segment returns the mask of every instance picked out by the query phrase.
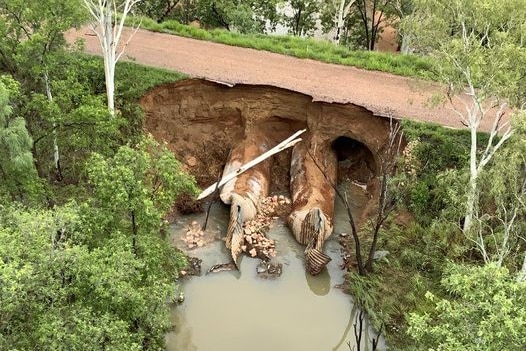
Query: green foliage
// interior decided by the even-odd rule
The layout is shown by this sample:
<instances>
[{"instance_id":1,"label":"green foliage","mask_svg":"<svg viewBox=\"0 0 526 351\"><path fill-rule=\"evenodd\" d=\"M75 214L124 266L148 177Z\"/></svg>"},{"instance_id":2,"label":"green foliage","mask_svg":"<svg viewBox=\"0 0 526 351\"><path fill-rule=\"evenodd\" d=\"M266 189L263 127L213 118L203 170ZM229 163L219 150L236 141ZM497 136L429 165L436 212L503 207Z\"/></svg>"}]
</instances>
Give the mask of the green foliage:
<instances>
[{"instance_id":1,"label":"green foliage","mask_svg":"<svg viewBox=\"0 0 526 351\"><path fill-rule=\"evenodd\" d=\"M36 83L35 78L39 79L47 66L51 64L50 54L62 49L65 44L63 32L74 26L78 26L86 19L81 4L80 0L70 0L66 1L58 0L27 1L13 0L3 0L0 4L0 45L0 70L5 70L18 79L30 80Z\"/></svg>"},{"instance_id":2,"label":"green foliage","mask_svg":"<svg viewBox=\"0 0 526 351\"><path fill-rule=\"evenodd\" d=\"M289 16L285 13L282 17L281 21L289 30L290 34L297 36L311 36L316 28L316 22L318 15L322 8L322 3L318 0L289 0L285 3L292 9L292 13Z\"/></svg>"},{"instance_id":3,"label":"green foliage","mask_svg":"<svg viewBox=\"0 0 526 351\"><path fill-rule=\"evenodd\" d=\"M277 18L276 9L277 0L255 1L251 0L247 1L233 0L201 0L197 2L196 11L196 18L199 22L206 27L217 28L223 28L227 30L233 30L242 33L262 33L265 29L266 20L270 20L271 23L275 23Z\"/></svg>"},{"instance_id":4,"label":"green foliage","mask_svg":"<svg viewBox=\"0 0 526 351\"><path fill-rule=\"evenodd\" d=\"M384 323L385 337L389 346L395 349L407 350L416 345L405 336L406 325L406 314L410 311L425 313L432 309L432 304L425 299L425 292L432 291L440 296L444 293L439 285L440 278L446 258L457 259L465 253L465 245L464 238L454 226L441 222L429 227L425 227L416 223L401 225L396 225L398 213L388 223L379 237L378 249L390 252L384 259L375 262L374 273L365 277L361 277L357 274L351 273L345 278L348 282L347 287L354 300L364 309L377 330Z\"/></svg>"},{"instance_id":5,"label":"green foliage","mask_svg":"<svg viewBox=\"0 0 526 351\"><path fill-rule=\"evenodd\" d=\"M479 206L479 211L484 214L477 223L479 245L484 240L485 246L484 259L504 264L512 272L521 265L526 247L526 241L523 236L526 229L526 117L524 113L515 117L514 124L514 134L506 144L494 157L489 168L482 173L479 181L481 192Z\"/></svg>"},{"instance_id":6,"label":"green foliage","mask_svg":"<svg viewBox=\"0 0 526 351\"><path fill-rule=\"evenodd\" d=\"M448 265L441 283L449 294L449 299L441 299L429 292L425 297L434 304L434 309L428 313L412 313L409 319L410 327L408 331L410 336L416 339L421 347L431 350L471 350L475 351L508 350L524 350L526 346L526 291L526 284L517 282L509 273L507 269L490 264L482 267L457 265Z\"/></svg>"},{"instance_id":7,"label":"green foliage","mask_svg":"<svg viewBox=\"0 0 526 351\"><path fill-rule=\"evenodd\" d=\"M480 101L497 97L508 98L510 102L520 105L525 96L524 92L526 59L526 48L523 42L526 29L523 22L526 17L526 8L524 0L501 1L497 0L457 0L445 2L440 0L415 0L415 13L405 20L405 29L413 38L411 45L420 51L434 56L439 62L437 77L449 84L453 90L463 91L468 84L479 88L477 94Z\"/></svg>"},{"instance_id":8,"label":"green foliage","mask_svg":"<svg viewBox=\"0 0 526 351\"><path fill-rule=\"evenodd\" d=\"M0 198L4 196L11 199L25 202L32 201L37 201L42 189L34 165L33 156L31 152L32 144L32 139L27 130L25 120L21 117L13 116L12 111L11 102L19 93L19 88L17 83L13 79L8 76L0 76Z\"/></svg>"},{"instance_id":9,"label":"green foliage","mask_svg":"<svg viewBox=\"0 0 526 351\"><path fill-rule=\"evenodd\" d=\"M77 349L102 350L158 350L164 346L164 335L170 326L167 303L174 293L174 282L185 260L162 235L163 219L178 194L197 192L193 179L183 173L173 154L147 137L134 149L123 145L111 159L94 153L87 166L87 170L92 196L83 203L73 203L47 211L24 210L8 207L0 207L0 303L0 349L72 350Z\"/></svg>"},{"instance_id":10,"label":"green foliage","mask_svg":"<svg viewBox=\"0 0 526 351\"><path fill-rule=\"evenodd\" d=\"M51 83L54 101L50 101L45 94L29 90L23 89L17 97L14 109L17 115L24 116L34 141L33 149L40 176L46 177L53 172L52 154L53 150L53 137L56 136L61 155L61 165L65 183L76 184L83 173L85 162L93 151L111 157L119 146L128 142L136 143L143 134L142 123L143 113L137 100L149 89L159 84L176 81L185 77L181 74L160 69L151 68L127 62L119 63L116 76L116 106L121 113L115 118L109 117L105 103L105 92L103 63L101 58L76 54L66 53L56 59L54 68L49 71L49 75L54 78ZM54 201L62 202L59 198Z\"/></svg>"},{"instance_id":11,"label":"green foliage","mask_svg":"<svg viewBox=\"0 0 526 351\"><path fill-rule=\"evenodd\" d=\"M67 206L44 211L26 210L8 207L0 207L0 298L0 348L4 350L36 349L41 350L156 350L163 346L165 332L169 326L167 299L174 294L174 271L163 271L163 264L146 270L149 261L134 255L130 241L117 230L112 230L102 244L86 245L92 234L83 222L76 205L72 204ZM157 244L149 250L155 263L159 263L159 248L170 251L179 268L184 259L168 247L168 243L157 239Z\"/></svg>"},{"instance_id":12,"label":"green foliage","mask_svg":"<svg viewBox=\"0 0 526 351\"><path fill-rule=\"evenodd\" d=\"M174 17L178 12L177 10L182 7L188 11L188 7L192 7L193 0L150 0L148 1L141 1L135 5L135 11L141 14L157 21L157 22L161 22L166 19Z\"/></svg>"},{"instance_id":13,"label":"green foliage","mask_svg":"<svg viewBox=\"0 0 526 351\"><path fill-rule=\"evenodd\" d=\"M188 0L154 0L139 3L137 9L139 14L149 17L158 23L168 20L177 20L178 22L187 24L193 21L197 21L201 25L207 28L221 28L242 33L261 33L265 31L267 20L270 27L275 26L278 19L276 7L279 0L267 0L259 1L251 0L247 1L235 0L200 0L196 1Z\"/></svg>"},{"instance_id":14,"label":"green foliage","mask_svg":"<svg viewBox=\"0 0 526 351\"><path fill-rule=\"evenodd\" d=\"M397 55L388 53L353 50L325 41L299 37L257 34L241 34L218 29L206 30L182 24L176 21L167 21L159 23L147 18L141 18L141 26L148 30L215 42L235 46L239 46L278 53L296 57L349 66L353 66L369 70L383 71L403 76L417 77L427 79L434 79L433 66L433 61L413 55ZM126 19L129 24L136 23L140 19L131 17Z\"/></svg>"},{"instance_id":15,"label":"green foliage","mask_svg":"<svg viewBox=\"0 0 526 351\"><path fill-rule=\"evenodd\" d=\"M465 169L469 156L470 136L468 131L447 129L438 125L408 121L403 121L404 134L410 146L404 154L406 173L408 173L407 185L404 196L405 205L413 213L420 223L427 225L443 216L451 220L458 221L462 215L462 202L463 188L458 186L460 180L466 176ZM486 145L488 134L478 133L479 145Z\"/></svg>"},{"instance_id":16,"label":"green foliage","mask_svg":"<svg viewBox=\"0 0 526 351\"><path fill-rule=\"evenodd\" d=\"M183 78L181 74L125 63L119 64L116 98L120 113L117 118L109 118L105 103L104 71L101 59L66 52L62 32L82 23L84 11L77 0L28 2L9 0L0 3L0 72L10 72L17 81L5 76L0 77L0 350L158 350L164 347L164 335L170 326L167 303L173 295L179 270L185 263L184 257L173 248L164 236L165 224L163 219L177 195L184 191L191 193L196 189L193 179L183 173L179 164L168 150L142 135L142 112L136 101L147 89L164 82L170 82ZM50 180L54 165L51 160L56 145L60 151L63 174L62 182L49 182L44 190L44 179ZM139 139L137 150L122 144L136 145ZM53 203L66 204L53 208Z\"/></svg>"},{"instance_id":17,"label":"green foliage","mask_svg":"<svg viewBox=\"0 0 526 351\"><path fill-rule=\"evenodd\" d=\"M161 229L163 217L170 208L177 196L183 193L195 194L197 190L194 180L182 171L181 165L165 146L161 147L152 138L145 138L135 149L128 146L122 146L112 158L107 158L97 153L93 154L87 166L87 172L89 183L93 188L93 197L90 206L85 209L88 220L92 222L95 232L103 232L110 229L117 229L129 235L135 251L139 252L142 239L150 236ZM92 214L92 208L97 210Z\"/></svg>"}]
</instances>

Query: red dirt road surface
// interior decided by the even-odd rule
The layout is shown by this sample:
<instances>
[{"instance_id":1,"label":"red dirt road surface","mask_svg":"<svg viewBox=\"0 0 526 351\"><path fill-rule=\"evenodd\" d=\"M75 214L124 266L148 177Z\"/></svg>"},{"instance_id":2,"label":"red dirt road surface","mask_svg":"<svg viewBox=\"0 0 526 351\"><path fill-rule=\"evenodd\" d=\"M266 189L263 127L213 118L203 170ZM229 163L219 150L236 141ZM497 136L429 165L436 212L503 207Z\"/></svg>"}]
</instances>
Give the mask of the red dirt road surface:
<instances>
[{"instance_id":1,"label":"red dirt road surface","mask_svg":"<svg viewBox=\"0 0 526 351\"><path fill-rule=\"evenodd\" d=\"M251 84L270 85L303 93L312 96L313 100L320 100L328 102L351 103L365 107L377 115L431 122L455 128L462 128L460 118L450 107L449 101L438 107L430 107L430 100L434 97L443 97L445 90L440 84L374 71L369 71L352 67L324 63L256 50L225 45L143 30L139 30L131 40L123 55L124 59L133 60L141 64L178 71L194 77L234 84L238 83ZM97 37L87 28L82 28L78 31L66 33L69 41L79 38L85 39L85 49L88 53L100 55L101 49ZM492 117L482 122L482 128L488 131ZM131 34L128 28L122 36L126 39Z\"/></svg>"}]
</instances>

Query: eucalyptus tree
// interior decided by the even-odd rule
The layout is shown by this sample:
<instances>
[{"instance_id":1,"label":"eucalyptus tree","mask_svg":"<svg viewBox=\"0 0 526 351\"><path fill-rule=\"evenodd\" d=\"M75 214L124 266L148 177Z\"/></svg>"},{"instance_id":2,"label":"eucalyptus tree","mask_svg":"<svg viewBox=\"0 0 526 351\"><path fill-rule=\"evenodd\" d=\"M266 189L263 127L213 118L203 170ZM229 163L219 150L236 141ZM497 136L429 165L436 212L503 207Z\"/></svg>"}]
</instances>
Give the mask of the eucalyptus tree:
<instances>
[{"instance_id":1,"label":"eucalyptus tree","mask_svg":"<svg viewBox=\"0 0 526 351\"><path fill-rule=\"evenodd\" d=\"M47 0L26 2L15 0L0 1L0 15L3 19L0 23L0 68L19 80L28 91L42 92L46 94L49 104L53 104L52 79L50 73L56 65L55 61L56 55L60 55L66 44L63 34L66 30L80 25L85 18L84 14L79 10L80 0L61 1L57 0ZM59 181L62 177L60 162L59 143L56 132L58 127L55 116L51 120L53 135L53 160L56 177Z\"/></svg>"},{"instance_id":2,"label":"eucalyptus tree","mask_svg":"<svg viewBox=\"0 0 526 351\"><path fill-rule=\"evenodd\" d=\"M316 23L322 8L323 3L319 0L289 0L281 4L283 12L281 22L288 28L290 33L295 36L302 36L311 35L316 28Z\"/></svg>"},{"instance_id":3,"label":"eucalyptus tree","mask_svg":"<svg viewBox=\"0 0 526 351\"><path fill-rule=\"evenodd\" d=\"M90 26L92 30L96 35L99 40L102 49L104 64L105 79L108 109L113 116L115 113L115 104L114 100L115 82L115 68L118 61L124 52L125 47L129 44L133 34L122 44L120 41L122 37L126 18L135 6L143 0L82 0L85 8L94 22ZM123 46L119 49L119 44Z\"/></svg>"},{"instance_id":4,"label":"eucalyptus tree","mask_svg":"<svg viewBox=\"0 0 526 351\"><path fill-rule=\"evenodd\" d=\"M393 15L395 16L395 20L393 24L397 30L397 33L400 39L400 44L399 48L401 53L406 54L410 53L411 49L410 44L411 35L411 31L407 27L404 31L400 30L400 22L412 13L414 9L414 0L396 0L391 2L390 2L388 7L392 10Z\"/></svg>"},{"instance_id":5,"label":"eucalyptus tree","mask_svg":"<svg viewBox=\"0 0 526 351\"><path fill-rule=\"evenodd\" d=\"M356 0L353 5L357 20L356 28L358 28L363 47L371 51L376 49L376 44L381 33L386 23L390 22L393 16L393 5L397 0Z\"/></svg>"},{"instance_id":6,"label":"eucalyptus tree","mask_svg":"<svg viewBox=\"0 0 526 351\"><path fill-rule=\"evenodd\" d=\"M151 0L149 1L143 1L137 4L136 7L139 13L145 15L150 18L156 20L159 24L166 19L168 19L176 12L177 7L188 6L185 4L189 1L181 0Z\"/></svg>"},{"instance_id":7,"label":"eucalyptus tree","mask_svg":"<svg viewBox=\"0 0 526 351\"><path fill-rule=\"evenodd\" d=\"M27 129L24 118L12 114L11 101L15 99L18 95L18 83L8 76L0 76L0 197L5 196L11 200L24 201L32 195L36 195L35 191L38 190L38 180L31 151L32 143L32 139Z\"/></svg>"},{"instance_id":8,"label":"eucalyptus tree","mask_svg":"<svg viewBox=\"0 0 526 351\"><path fill-rule=\"evenodd\" d=\"M337 12L335 19L336 25L336 33L334 39L335 42L338 43L342 32L344 29L345 24L345 20L346 20L351 11L351 7L352 7L356 0L339 0L339 4Z\"/></svg>"},{"instance_id":9,"label":"eucalyptus tree","mask_svg":"<svg viewBox=\"0 0 526 351\"><path fill-rule=\"evenodd\" d=\"M411 313L408 318L409 322L408 334L418 342L419 349L451 351L461 350L472 351L496 351L500 350L521 351L526 348L526 332L526 283L516 280L508 269L491 264L483 266L448 265L441 283L449 299L429 293L425 295L434 308L427 308L425 313Z\"/></svg>"},{"instance_id":10,"label":"eucalyptus tree","mask_svg":"<svg viewBox=\"0 0 526 351\"><path fill-rule=\"evenodd\" d=\"M330 0L332 1L327 1L321 10L321 23L324 31L327 32L335 31L334 35L331 39L336 44L340 44L341 40L345 35L349 20L349 16L352 12L352 7L356 0Z\"/></svg>"},{"instance_id":11,"label":"eucalyptus tree","mask_svg":"<svg viewBox=\"0 0 526 351\"><path fill-rule=\"evenodd\" d=\"M481 191L479 203L479 212L483 214L475 218L475 227L477 235L469 236L486 264L490 263L500 267L506 266L511 272L520 271L522 263L522 274L526 273L524 265L526 261L526 238L522 235L526 229L526 114L520 116L516 116L513 122L513 134L509 140L493 158L491 166L484 170L480 175L479 184Z\"/></svg>"},{"instance_id":12,"label":"eucalyptus tree","mask_svg":"<svg viewBox=\"0 0 526 351\"><path fill-rule=\"evenodd\" d=\"M375 50L379 37L386 26L392 26L397 27L399 20L410 12L412 0L334 0L323 2L322 13L322 21L325 32L335 30L335 35L333 39L336 43L345 44L358 48L370 50Z\"/></svg>"},{"instance_id":13,"label":"eucalyptus tree","mask_svg":"<svg viewBox=\"0 0 526 351\"><path fill-rule=\"evenodd\" d=\"M274 27L278 20L277 9L277 5L281 0L206 0L197 0L195 6L195 17L201 24L207 27L219 27L231 31L237 31L243 33L262 33L265 31L267 24Z\"/></svg>"},{"instance_id":14,"label":"eucalyptus tree","mask_svg":"<svg viewBox=\"0 0 526 351\"><path fill-rule=\"evenodd\" d=\"M499 1L495 0L454 0L445 2L438 0L415 0L415 9L413 15L407 18L404 26L410 26L412 31L412 45L422 53L430 54L439 63L436 68L437 77L449 86L447 97L462 123L470 130L471 142L469 157L469 180L467 184L463 230L466 234L470 231L477 213L479 194L479 176L496 153L511 136L513 132L509 122L508 103L519 107L524 101L524 85L526 81L526 48L523 41L526 36L526 27L523 22L526 17L526 0ZM477 137L482 121L492 119L488 143L480 154Z\"/></svg>"}]
</instances>

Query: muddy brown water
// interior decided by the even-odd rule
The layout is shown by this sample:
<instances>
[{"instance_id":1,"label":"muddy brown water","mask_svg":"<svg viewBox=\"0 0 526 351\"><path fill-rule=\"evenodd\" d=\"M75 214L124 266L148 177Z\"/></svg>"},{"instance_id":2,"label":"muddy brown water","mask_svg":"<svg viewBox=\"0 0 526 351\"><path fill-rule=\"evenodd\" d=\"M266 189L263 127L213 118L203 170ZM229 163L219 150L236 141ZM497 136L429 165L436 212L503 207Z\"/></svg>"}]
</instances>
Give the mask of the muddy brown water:
<instances>
[{"instance_id":1,"label":"muddy brown water","mask_svg":"<svg viewBox=\"0 0 526 351\"><path fill-rule=\"evenodd\" d=\"M352 302L352 298L335 286L343 282L343 273L338 266L341 262L340 249L337 239L339 233L349 233L346 214L342 205L336 202L335 231L326 244L326 252L332 259L326 270L316 277L311 276L305 272L303 260L303 247L295 241L284 221L279 219L274 222L267 236L277 240L277 256L272 262L284 264L282 276L272 280L263 279L257 275L256 270L259 260L246 257L242 259L240 271L226 271L204 275L215 264L229 262L229 254L219 237L224 234L228 221L228 207L216 203L212 209L207 231L216 238L211 244L188 253L202 259L202 276L185 279L181 286L185 299L181 305L172 307L172 321L176 329L166 336L167 351L239 351L261 351L266 350L285 351L300 350L304 351L349 350L348 341L352 347L356 345L353 328L358 311ZM191 215L179 219L172 227L173 239L177 246L184 247L180 237L185 232L185 227L194 220L202 222L204 215ZM367 201L367 196L359 187L349 186L354 213L358 216ZM364 328L363 341L376 336L372 330ZM363 342L362 350L369 350L370 346Z\"/></svg>"}]
</instances>

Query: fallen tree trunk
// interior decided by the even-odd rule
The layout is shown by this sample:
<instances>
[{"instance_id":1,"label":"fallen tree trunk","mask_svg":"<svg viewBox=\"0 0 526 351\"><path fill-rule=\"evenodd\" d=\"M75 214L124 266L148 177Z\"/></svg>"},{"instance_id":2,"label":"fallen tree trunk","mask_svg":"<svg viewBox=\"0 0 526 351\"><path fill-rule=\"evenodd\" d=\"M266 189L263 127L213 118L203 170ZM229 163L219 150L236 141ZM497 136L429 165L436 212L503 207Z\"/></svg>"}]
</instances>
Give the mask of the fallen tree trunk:
<instances>
[{"instance_id":1,"label":"fallen tree trunk","mask_svg":"<svg viewBox=\"0 0 526 351\"><path fill-rule=\"evenodd\" d=\"M288 223L297 241L305 246L306 270L313 275L318 275L331 260L329 256L323 253L324 242L333 232L333 223L335 192L332 186L328 183L323 174L309 155L309 152L324 169L325 174L335 184L337 179L337 157L329 145L316 145L305 141L296 145L293 150L290 171L291 177L292 211L288 218Z\"/></svg>"},{"instance_id":2,"label":"fallen tree trunk","mask_svg":"<svg viewBox=\"0 0 526 351\"><path fill-rule=\"evenodd\" d=\"M270 171L271 163L269 158L234 178L226 183L221 190L220 196L223 203L231 205L230 218L226 236L226 246L230 249L233 260L236 264L244 242L244 230L243 226L246 222L255 218L258 210L258 205L261 198L268 196L270 183ZM225 167L223 174L226 175L237 169L244 164L269 150L267 138L260 133L256 132L248 135L232 149Z\"/></svg>"}]
</instances>

